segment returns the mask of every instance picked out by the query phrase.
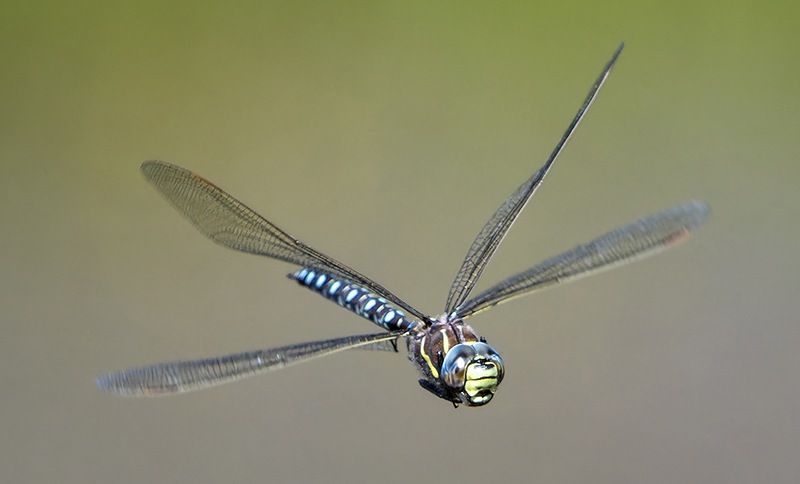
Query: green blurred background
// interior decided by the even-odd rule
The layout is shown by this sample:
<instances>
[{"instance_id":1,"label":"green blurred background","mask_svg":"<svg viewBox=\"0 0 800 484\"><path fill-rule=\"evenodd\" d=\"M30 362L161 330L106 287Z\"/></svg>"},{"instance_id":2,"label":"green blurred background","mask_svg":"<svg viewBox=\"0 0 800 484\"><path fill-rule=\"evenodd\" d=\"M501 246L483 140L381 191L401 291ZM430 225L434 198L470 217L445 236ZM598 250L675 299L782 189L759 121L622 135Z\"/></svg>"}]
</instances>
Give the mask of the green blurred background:
<instances>
[{"instance_id":1,"label":"green blurred background","mask_svg":"<svg viewBox=\"0 0 800 484\"><path fill-rule=\"evenodd\" d=\"M800 304L798 123L800 62L797 2L204 2L11 2L0 4L0 234L2 329L0 337L0 481L5 483L170 482L500 482L795 483L800 475ZM712 205L712 218L689 243L658 257L496 308L469 321L504 355L508 375L494 402L484 409L454 408L418 388L414 369L403 356L368 352L343 354L233 385L185 396L146 400L112 398L95 390L94 377L107 371L174 359L199 357L376 330L369 323L286 281L289 265L223 250L196 233L138 174L139 163L152 157L181 164L208 177L299 238L368 274L426 312L440 312L450 283L473 237L500 202L544 161L607 59L623 39L627 48L587 119L487 270L481 287L625 222L696 197Z\"/></svg>"}]
</instances>

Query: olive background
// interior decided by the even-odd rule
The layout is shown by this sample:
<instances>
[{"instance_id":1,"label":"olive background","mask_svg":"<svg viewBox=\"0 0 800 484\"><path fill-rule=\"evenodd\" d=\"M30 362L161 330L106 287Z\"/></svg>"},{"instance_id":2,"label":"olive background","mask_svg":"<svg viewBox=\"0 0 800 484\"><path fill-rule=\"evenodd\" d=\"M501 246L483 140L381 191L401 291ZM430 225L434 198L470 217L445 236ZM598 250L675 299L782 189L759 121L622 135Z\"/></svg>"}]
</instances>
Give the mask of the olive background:
<instances>
[{"instance_id":1,"label":"olive background","mask_svg":"<svg viewBox=\"0 0 800 484\"><path fill-rule=\"evenodd\" d=\"M798 291L800 219L798 3L794 2L572 2L145 2L3 2L0 6L0 231L0 481L7 483L260 482L394 482L791 483L800 475L800 336ZM656 257L499 306L468 321L503 355L508 373L494 401L483 409L454 408L418 388L416 372L403 355L352 351L220 388L168 398L123 400L97 391L93 379L102 373L141 365L376 331L376 327L287 280L290 265L221 249L201 236L144 181L137 169L144 159L166 159L204 175L301 240L369 275L426 313L441 313L449 285L472 239L499 204L543 163L619 42L627 46L591 111L485 272L479 289L626 222L691 199L705 200L713 210L708 222L686 244Z\"/></svg>"}]
</instances>

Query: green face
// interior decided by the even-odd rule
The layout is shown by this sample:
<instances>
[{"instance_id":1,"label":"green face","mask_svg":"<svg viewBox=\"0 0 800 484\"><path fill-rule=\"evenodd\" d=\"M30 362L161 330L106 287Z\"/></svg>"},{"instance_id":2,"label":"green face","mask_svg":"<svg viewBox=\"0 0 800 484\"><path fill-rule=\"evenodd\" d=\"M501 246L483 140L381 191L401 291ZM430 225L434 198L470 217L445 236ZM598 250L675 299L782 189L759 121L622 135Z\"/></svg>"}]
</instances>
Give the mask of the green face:
<instances>
[{"instance_id":1,"label":"green face","mask_svg":"<svg viewBox=\"0 0 800 484\"><path fill-rule=\"evenodd\" d=\"M445 356L441 369L440 378L446 387L458 396L463 403L470 406L482 406L491 400L504 376L504 364L502 359L492 347L482 342L459 344L450 349Z\"/></svg>"}]
</instances>

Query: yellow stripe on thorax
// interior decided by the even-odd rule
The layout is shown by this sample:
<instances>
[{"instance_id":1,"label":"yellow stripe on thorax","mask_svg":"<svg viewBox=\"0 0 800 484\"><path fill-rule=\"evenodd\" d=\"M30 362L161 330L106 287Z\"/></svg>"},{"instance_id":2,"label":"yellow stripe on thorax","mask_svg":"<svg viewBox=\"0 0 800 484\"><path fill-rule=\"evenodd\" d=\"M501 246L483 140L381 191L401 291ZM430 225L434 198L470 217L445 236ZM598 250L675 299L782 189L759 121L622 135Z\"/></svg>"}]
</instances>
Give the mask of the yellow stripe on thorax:
<instances>
[{"instance_id":1,"label":"yellow stripe on thorax","mask_svg":"<svg viewBox=\"0 0 800 484\"><path fill-rule=\"evenodd\" d=\"M425 349L425 342L428 336L423 336L420 342L420 353L423 358L426 362L431 372L433 377L437 379L439 378L439 374L437 369L431 360Z\"/></svg>"}]
</instances>

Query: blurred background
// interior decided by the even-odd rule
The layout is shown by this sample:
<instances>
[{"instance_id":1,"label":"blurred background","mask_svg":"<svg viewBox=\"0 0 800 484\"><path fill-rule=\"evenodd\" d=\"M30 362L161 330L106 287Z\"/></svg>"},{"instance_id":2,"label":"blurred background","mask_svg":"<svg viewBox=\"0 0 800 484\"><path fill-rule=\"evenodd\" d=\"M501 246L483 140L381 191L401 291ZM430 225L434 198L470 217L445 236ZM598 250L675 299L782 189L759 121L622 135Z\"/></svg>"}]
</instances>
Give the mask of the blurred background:
<instances>
[{"instance_id":1,"label":"blurred background","mask_svg":"<svg viewBox=\"0 0 800 484\"><path fill-rule=\"evenodd\" d=\"M0 239L2 327L0 331L0 481L5 483L168 482L504 482L790 483L800 476L800 329L798 325L800 183L797 2L724 2L295 2L4 2L0 7ZM286 280L291 265L225 250L204 239L143 180L137 169L145 159L167 159L206 176L295 236L367 274L428 314L439 314L452 279L472 239L500 203L542 164L620 40L627 45L603 92L548 178L497 253L478 289L626 222L696 197L712 205L712 217L691 241L658 257L503 305L469 320L504 355L507 377L491 406L455 409L420 389L406 355L355 351L196 394L156 399L120 399L96 391L94 377L111 370L373 331L376 327Z\"/></svg>"}]
</instances>

